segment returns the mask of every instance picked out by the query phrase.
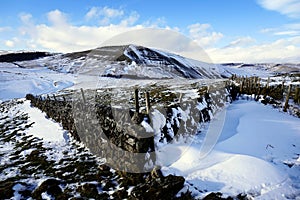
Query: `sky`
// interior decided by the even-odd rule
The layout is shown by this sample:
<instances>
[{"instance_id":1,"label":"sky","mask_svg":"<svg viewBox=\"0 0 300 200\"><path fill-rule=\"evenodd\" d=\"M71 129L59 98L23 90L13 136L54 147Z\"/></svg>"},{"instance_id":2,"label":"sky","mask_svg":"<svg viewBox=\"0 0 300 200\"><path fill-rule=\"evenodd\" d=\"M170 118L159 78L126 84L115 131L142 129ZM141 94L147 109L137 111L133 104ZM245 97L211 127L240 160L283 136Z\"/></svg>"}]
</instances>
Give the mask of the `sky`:
<instances>
[{"instance_id":1,"label":"sky","mask_svg":"<svg viewBox=\"0 0 300 200\"><path fill-rule=\"evenodd\" d=\"M0 50L38 50L54 52L69 52L85 50L99 47L104 42L120 34L145 28L173 31L185 36L202 48L213 63L236 62L285 62L300 63L300 0L211 0L163 1L153 0L149 1L135 0L128 0L124 1L118 0L53 0L49 1L33 0L2 0L0 10ZM167 40L166 36L157 38L157 43L163 44ZM173 40L172 46L178 46L180 41ZM147 40L147 36L139 35L140 40ZM172 47L168 50L172 51Z\"/></svg>"}]
</instances>

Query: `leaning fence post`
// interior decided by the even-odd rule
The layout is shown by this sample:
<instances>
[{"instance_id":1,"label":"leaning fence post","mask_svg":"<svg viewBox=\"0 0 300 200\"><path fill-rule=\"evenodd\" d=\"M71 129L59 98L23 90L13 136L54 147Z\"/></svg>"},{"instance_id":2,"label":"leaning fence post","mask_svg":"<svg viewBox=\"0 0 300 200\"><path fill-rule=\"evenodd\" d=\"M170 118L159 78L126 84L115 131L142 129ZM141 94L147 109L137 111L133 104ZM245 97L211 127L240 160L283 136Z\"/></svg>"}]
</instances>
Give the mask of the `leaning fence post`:
<instances>
[{"instance_id":1,"label":"leaning fence post","mask_svg":"<svg viewBox=\"0 0 300 200\"><path fill-rule=\"evenodd\" d=\"M83 97L83 102L86 103L86 101L83 89L81 87L80 91L81 89L82 99Z\"/></svg>"},{"instance_id":2,"label":"leaning fence post","mask_svg":"<svg viewBox=\"0 0 300 200\"><path fill-rule=\"evenodd\" d=\"M136 112L139 113L139 93L138 89L135 89L135 102Z\"/></svg>"},{"instance_id":3,"label":"leaning fence post","mask_svg":"<svg viewBox=\"0 0 300 200\"><path fill-rule=\"evenodd\" d=\"M146 111L148 115L150 112L150 99L149 92L147 92L145 93L146 105Z\"/></svg>"},{"instance_id":4,"label":"leaning fence post","mask_svg":"<svg viewBox=\"0 0 300 200\"><path fill-rule=\"evenodd\" d=\"M287 94L286 99L283 110L285 113L287 110L288 105L290 94L292 85L290 84L288 88L288 90Z\"/></svg>"}]
</instances>

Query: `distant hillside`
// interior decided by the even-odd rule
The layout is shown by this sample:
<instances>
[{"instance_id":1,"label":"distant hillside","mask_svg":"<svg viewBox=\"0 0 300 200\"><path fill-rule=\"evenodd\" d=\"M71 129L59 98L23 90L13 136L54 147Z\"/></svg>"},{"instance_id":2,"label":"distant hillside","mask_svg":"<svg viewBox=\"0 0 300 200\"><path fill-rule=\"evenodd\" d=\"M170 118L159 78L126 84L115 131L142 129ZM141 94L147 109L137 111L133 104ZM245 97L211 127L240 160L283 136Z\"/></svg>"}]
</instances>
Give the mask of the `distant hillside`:
<instances>
[{"instance_id":1,"label":"distant hillside","mask_svg":"<svg viewBox=\"0 0 300 200\"><path fill-rule=\"evenodd\" d=\"M25 61L32 60L48 56L53 55L47 52L21 52L19 53L10 53L2 55L0 55L0 62L10 62Z\"/></svg>"},{"instance_id":2,"label":"distant hillside","mask_svg":"<svg viewBox=\"0 0 300 200\"><path fill-rule=\"evenodd\" d=\"M121 46L107 46L85 51L52 56L43 61L46 66L51 69L60 72L75 73L104 76L118 78L145 79L164 79L177 78L200 79L221 78L221 75L217 66L213 64L203 62L190 59L171 53L151 48L135 45L125 45Z\"/></svg>"}]
</instances>

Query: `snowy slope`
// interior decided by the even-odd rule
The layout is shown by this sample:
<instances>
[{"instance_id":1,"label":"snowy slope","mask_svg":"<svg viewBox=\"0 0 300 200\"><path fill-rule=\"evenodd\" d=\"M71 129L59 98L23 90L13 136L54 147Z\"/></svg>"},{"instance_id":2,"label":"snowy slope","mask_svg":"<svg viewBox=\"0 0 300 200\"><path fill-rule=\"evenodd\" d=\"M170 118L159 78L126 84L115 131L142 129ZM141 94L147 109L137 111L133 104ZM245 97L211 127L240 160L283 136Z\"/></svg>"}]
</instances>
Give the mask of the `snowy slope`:
<instances>
[{"instance_id":1,"label":"snowy slope","mask_svg":"<svg viewBox=\"0 0 300 200\"><path fill-rule=\"evenodd\" d=\"M174 152L184 150L183 156L170 166L164 168L164 174L175 174L184 176L187 181L187 186L197 197L203 197L210 192L221 192L226 195L234 196L242 193L247 194L258 199L285 199L289 198L294 199L300 195L300 159L299 155L300 151L300 120L284 113L280 113L268 106L263 105L253 101L239 100L228 107L224 125L219 141L209 155L202 159L200 157L200 149L203 140L202 136L197 136L192 144L187 147L182 143L170 144L170 148Z\"/></svg>"},{"instance_id":2,"label":"snowy slope","mask_svg":"<svg viewBox=\"0 0 300 200\"><path fill-rule=\"evenodd\" d=\"M62 89L72 86L74 77L72 75L59 73L48 69L42 66L35 65L28 68L22 68L14 64L10 63L0 63L0 100L6 100L14 98L20 98L25 97L26 94L31 93L36 95L41 94L55 92ZM33 61L30 62L33 63Z\"/></svg>"}]
</instances>

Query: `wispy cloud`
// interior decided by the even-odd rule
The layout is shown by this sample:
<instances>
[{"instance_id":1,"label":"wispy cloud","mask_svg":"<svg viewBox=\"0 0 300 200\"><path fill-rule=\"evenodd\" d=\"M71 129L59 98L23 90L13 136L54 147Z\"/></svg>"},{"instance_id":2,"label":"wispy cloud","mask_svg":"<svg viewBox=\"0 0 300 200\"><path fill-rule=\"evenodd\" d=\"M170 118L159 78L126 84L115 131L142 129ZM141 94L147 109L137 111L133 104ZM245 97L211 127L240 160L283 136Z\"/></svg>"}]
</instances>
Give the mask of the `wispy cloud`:
<instances>
[{"instance_id":1,"label":"wispy cloud","mask_svg":"<svg viewBox=\"0 0 300 200\"><path fill-rule=\"evenodd\" d=\"M10 27L6 26L4 27L0 27L0 34L2 32L11 31L13 29Z\"/></svg>"},{"instance_id":2,"label":"wispy cloud","mask_svg":"<svg viewBox=\"0 0 300 200\"><path fill-rule=\"evenodd\" d=\"M245 37L241 37L231 42L223 48L241 47L245 47L251 45L253 45L256 41L255 39L249 36Z\"/></svg>"},{"instance_id":3,"label":"wispy cloud","mask_svg":"<svg viewBox=\"0 0 300 200\"><path fill-rule=\"evenodd\" d=\"M86 12L85 19L89 21L90 20L99 20L99 21L101 25L105 25L110 23L112 19L119 18L123 16L125 12L124 11L123 9L116 9L108 7L92 7L87 13Z\"/></svg>"},{"instance_id":4,"label":"wispy cloud","mask_svg":"<svg viewBox=\"0 0 300 200\"><path fill-rule=\"evenodd\" d=\"M122 26L131 26L135 24L139 18L140 17L138 13L136 12L132 12L129 16L122 20L120 24Z\"/></svg>"},{"instance_id":5,"label":"wispy cloud","mask_svg":"<svg viewBox=\"0 0 300 200\"><path fill-rule=\"evenodd\" d=\"M20 13L19 16L20 20L25 24L31 23L32 17L33 16L29 13Z\"/></svg>"},{"instance_id":6,"label":"wispy cloud","mask_svg":"<svg viewBox=\"0 0 300 200\"><path fill-rule=\"evenodd\" d=\"M270 10L276 11L282 14L292 18L300 18L300 1L298 0L257 0L258 3L264 8Z\"/></svg>"},{"instance_id":7,"label":"wispy cloud","mask_svg":"<svg viewBox=\"0 0 300 200\"><path fill-rule=\"evenodd\" d=\"M222 38L223 38L223 34L222 33L213 31L211 25L209 24L203 24L197 23L189 26L188 25L189 32L189 36L196 42L201 46L204 47L212 46L218 41Z\"/></svg>"},{"instance_id":8,"label":"wispy cloud","mask_svg":"<svg viewBox=\"0 0 300 200\"><path fill-rule=\"evenodd\" d=\"M294 36L299 35L300 32L299 31L295 31L291 30L292 31L283 31L275 32L274 35L283 36Z\"/></svg>"},{"instance_id":9,"label":"wispy cloud","mask_svg":"<svg viewBox=\"0 0 300 200\"><path fill-rule=\"evenodd\" d=\"M291 24L286 24L278 27L270 28L266 28L261 30L260 32L266 34L270 34L278 36L299 36L300 34L300 23L293 23Z\"/></svg>"}]
</instances>

